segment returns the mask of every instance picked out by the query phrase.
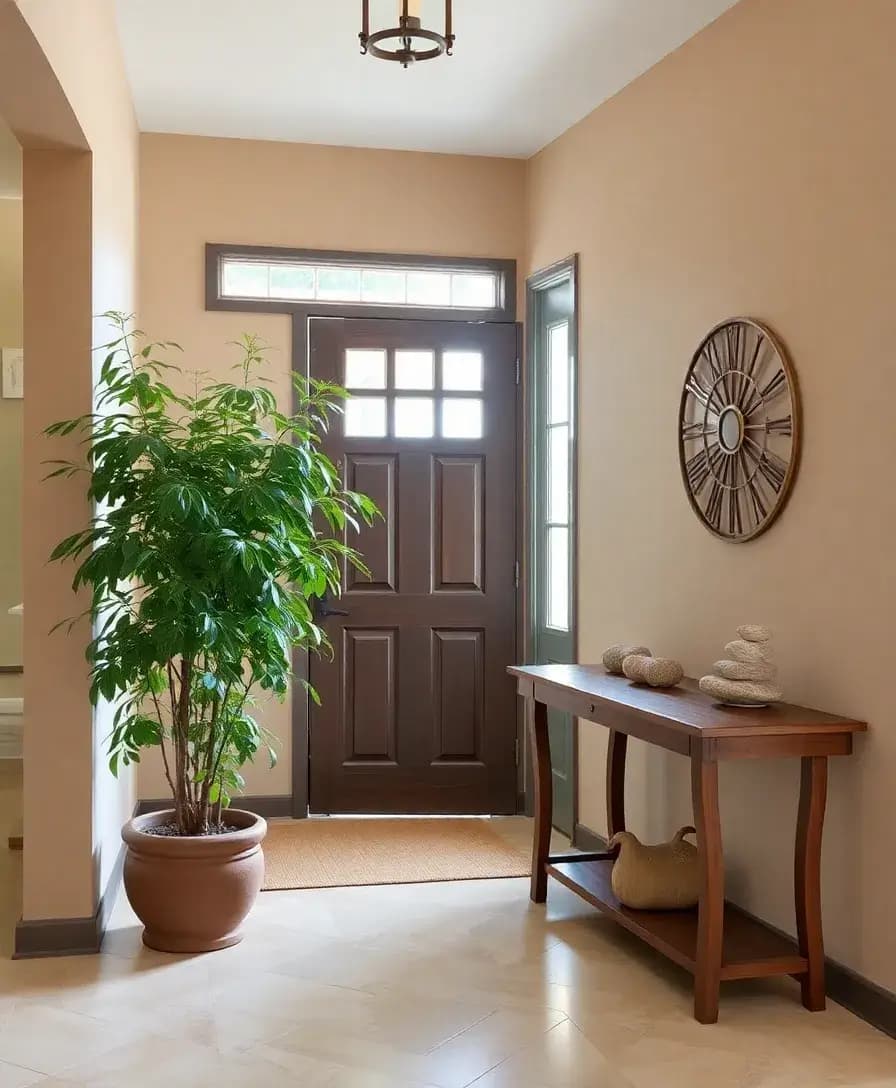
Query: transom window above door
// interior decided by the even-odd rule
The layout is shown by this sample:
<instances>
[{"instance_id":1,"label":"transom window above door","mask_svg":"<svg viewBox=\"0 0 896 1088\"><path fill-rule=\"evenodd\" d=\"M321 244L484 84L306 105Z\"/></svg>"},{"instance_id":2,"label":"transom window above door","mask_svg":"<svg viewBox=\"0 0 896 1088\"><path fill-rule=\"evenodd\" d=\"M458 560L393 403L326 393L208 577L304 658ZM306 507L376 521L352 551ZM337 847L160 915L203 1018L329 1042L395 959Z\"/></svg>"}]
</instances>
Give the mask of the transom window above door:
<instances>
[{"instance_id":1,"label":"transom window above door","mask_svg":"<svg viewBox=\"0 0 896 1088\"><path fill-rule=\"evenodd\" d=\"M316 250L279 247L210 243L206 245L206 307L211 310L283 313L323 316L337 313L344 316L392 318L399 315L422 320L516 321L516 264L510 259Z\"/></svg>"},{"instance_id":2,"label":"transom window above door","mask_svg":"<svg viewBox=\"0 0 896 1088\"><path fill-rule=\"evenodd\" d=\"M350 348L344 352L343 383L350 394L345 406L344 433L346 437L383 438L390 437L407 439L439 437L449 439L482 439L484 432L483 390L484 373L482 353L475 351L435 351L427 349Z\"/></svg>"},{"instance_id":3,"label":"transom window above door","mask_svg":"<svg viewBox=\"0 0 896 1088\"><path fill-rule=\"evenodd\" d=\"M266 261L224 257L220 263L221 298L340 302L388 306L490 310L499 304L500 274L489 271L466 271L432 268L373 267L319 264L308 262Z\"/></svg>"}]
</instances>

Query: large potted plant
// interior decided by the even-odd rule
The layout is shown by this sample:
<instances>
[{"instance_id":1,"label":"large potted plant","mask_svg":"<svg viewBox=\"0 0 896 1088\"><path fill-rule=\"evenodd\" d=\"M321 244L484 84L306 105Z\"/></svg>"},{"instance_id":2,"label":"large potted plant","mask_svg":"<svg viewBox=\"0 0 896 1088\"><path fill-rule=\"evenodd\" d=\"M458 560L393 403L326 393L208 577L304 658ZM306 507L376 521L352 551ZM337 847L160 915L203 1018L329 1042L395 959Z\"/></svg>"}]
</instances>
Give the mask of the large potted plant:
<instances>
[{"instance_id":1,"label":"large potted plant","mask_svg":"<svg viewBox=\"0 0 896 1088\"><path fill-rule=\"evenodd\" d=\"M50 426L49 436L80 435L87 452L84 464L56 460L50 476L72 477L86 471L95 512L86 528L60 542L51 558L76 561L73 589L90 588L93 635L87 651L91 669L90 699L114 705L108 742L111 773L139 761L143 749L158 749L172 798L172 809L134 818L122 830L128 848L124 878L129 899L145 926L144 943L166 951L207 951L239 942L240 926L262 885L265 820L229 805L244 783L239 770L262 750L275 763L274 741L252 715L253 694L262 690L283 698L290 684L293 648L322 652L329 644L312 611L313 597L339 592L344 562L363 568L360 556L344 542L344 529L377 514L371 499L343 488L338 470L320 449L320 434L344 393L336 387L296 377L293 412L283 412L258 371L265 359L257 337L241 338L237 382L220 382L196 375L189 381L165 359L175 344L146 342L125 314L109 313L117 335L104 349L94 413Z\"/></svg>"}]
</instances>

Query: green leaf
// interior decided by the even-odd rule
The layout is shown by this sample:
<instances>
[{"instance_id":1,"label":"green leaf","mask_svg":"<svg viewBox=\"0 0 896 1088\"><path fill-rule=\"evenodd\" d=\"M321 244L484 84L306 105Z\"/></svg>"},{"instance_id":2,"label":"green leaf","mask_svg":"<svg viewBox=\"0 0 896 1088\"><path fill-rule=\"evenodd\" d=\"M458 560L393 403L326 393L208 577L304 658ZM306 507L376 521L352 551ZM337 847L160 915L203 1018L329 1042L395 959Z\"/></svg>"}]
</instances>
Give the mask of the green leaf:
<instances>
[{"instance_id":1,"label":"green leaf","mask_svg":"<svg viewBox=\"0 0 896 1088\"><path fill-rule=\"evenodd\" d=\"M103 347L95 412L47 428L50 443L71 435L83 444L83 462L52 460L49 474L70 490L85 481L86 498L97 514L55 547L52 561L72 563L74 588L89 590L92 636L85 652L91 668L89 700L115 702L108 752L111 773L140 761L142 751L164 745L171 772L208 785L214 803L224 806L245 786L239 770L263 749L272 767L277 759L274 741L250 713L255 692L266 691L283 698L290 688L293 647L330 654L325 632L314 623L309 598L327 592L338 598L345 563L364 572L363 559L344 543L342 529L379 515L371 499L343 488L339 471L321 450L321 437L345 393L337 387L296 377L293 407L280 406L265 373L265 347L255 335L238 340L237 380L230 382L170 367L171 342L149 342L127 313L104 314L112 331ZM300 680L318 705L319 693Z\"/></svg>"}]
</instances>

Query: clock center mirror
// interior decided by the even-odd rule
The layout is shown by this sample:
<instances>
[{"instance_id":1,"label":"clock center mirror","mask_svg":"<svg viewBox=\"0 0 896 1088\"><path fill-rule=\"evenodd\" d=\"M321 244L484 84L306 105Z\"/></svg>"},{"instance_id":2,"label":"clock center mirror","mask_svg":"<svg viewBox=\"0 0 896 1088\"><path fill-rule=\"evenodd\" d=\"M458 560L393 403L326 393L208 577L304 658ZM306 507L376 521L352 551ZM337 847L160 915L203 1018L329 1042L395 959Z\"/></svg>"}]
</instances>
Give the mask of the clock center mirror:
<instances>
[{"instance_id":1,"label":"clock center mirror","mask_svg":"<svg viewBox=\"0 0 896 1088\"><path fill-rule=\"evenodd\" d=\"M718 427L718 434L719 444L723 452L727 454L735 454L741 447L744 436L744 422L742 413L735 405L729 405L723 409L719 416Z\"/></svg>"}]
</instances>

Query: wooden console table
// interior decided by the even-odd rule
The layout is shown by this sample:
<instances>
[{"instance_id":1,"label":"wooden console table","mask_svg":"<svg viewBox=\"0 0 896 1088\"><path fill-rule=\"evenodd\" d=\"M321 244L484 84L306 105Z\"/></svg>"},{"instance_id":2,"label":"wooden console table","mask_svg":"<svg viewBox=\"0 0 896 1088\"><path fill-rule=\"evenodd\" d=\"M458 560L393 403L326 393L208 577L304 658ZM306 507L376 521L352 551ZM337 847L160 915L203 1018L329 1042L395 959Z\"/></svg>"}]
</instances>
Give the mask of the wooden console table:
<instances>
[{"instance_id":1,"label":"wooden console table","mask_svg":"<svg viewBox=\"0 0 896 1088\"><path fill-rule=\"evenodd\" d=\"M692 679L673 689L652 689L606 673L601 666L548 665L512 667L507 670L517 678L519 694L526 698L535 784L535 828L530 896L534 902L545 902L549 874L694 975L694 1017L703 1024L717 1021L720 983L725 980L793 974L800 982L804 1007L820 1011L825 1005L824 957L820 897L820 859L827 779L827 756L851 754L853 733L866 730L865 723L785 704L756 709L724 707L703 694ZM551 856L552 772L547 716L549 706L606 726L610 729L607 765L607 823L609 836L625 828L624 783L627 738L631 736L690 758L694 817L702 868L702 891L696 911L641 911L626 909L613 894L610 880L614 851ZM801 757L801 781L795 845L795 903L798 940L796 944L724 900L724 875L718 789L718 763L725 759Z\"/></svg>"}]
</instances>

